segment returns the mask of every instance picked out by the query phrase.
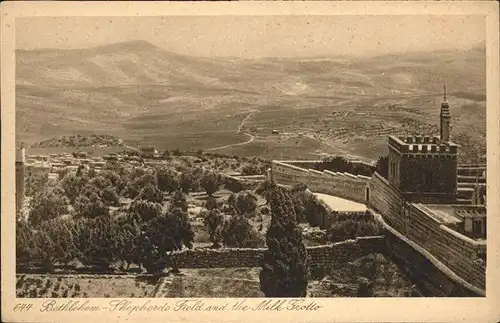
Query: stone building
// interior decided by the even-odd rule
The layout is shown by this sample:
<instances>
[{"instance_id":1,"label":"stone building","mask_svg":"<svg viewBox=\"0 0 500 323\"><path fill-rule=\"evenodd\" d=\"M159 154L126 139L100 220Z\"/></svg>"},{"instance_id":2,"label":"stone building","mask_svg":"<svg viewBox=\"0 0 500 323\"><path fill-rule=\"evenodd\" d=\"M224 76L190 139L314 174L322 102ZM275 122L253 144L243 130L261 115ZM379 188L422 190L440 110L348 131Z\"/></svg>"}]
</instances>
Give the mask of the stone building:
<instances>
[{"instance_id":1,"label":"stone building","mask_svg":"<svg viewBox=\"0 0 500 323\"><path fill-rule=\"evenodd\" d=\"M153 146L147 146L141 148L141 157L146 158L152 158L158 153L155 147Z\"/></svg>"},{"instance_id":2,"label":"stone building","mask_svg":"<svg viewBox=\"0 0 500 323\"><path fill-rule=\"evenodd\" d=\"M457 169L458 145L450 141L450 117L449 105L446 98L446 87L440 115L440 136L411 136L403 137L389 136L388 142L389 150L389 164L388 177L389 183L402 193L406 200L414 202L433 203L457 203Z\"/></svg>"}]
</instances>

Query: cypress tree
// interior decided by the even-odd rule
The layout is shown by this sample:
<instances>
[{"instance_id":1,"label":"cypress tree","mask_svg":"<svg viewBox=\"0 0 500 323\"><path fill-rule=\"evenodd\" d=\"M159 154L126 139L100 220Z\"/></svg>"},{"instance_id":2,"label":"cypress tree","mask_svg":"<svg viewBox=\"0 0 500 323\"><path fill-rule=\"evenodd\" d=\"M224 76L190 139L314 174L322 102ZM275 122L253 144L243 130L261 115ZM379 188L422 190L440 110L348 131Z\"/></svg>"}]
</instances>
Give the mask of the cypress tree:
<instances>
[{"instance_id":1,"label":"cypress tree","mask_svg":"<svg viewBox=\"0 0 500 323\"><path fill-rule=\"evenodd\" d=\"M260 276L261 291L268 297L305 297L307 292L307 283L308 269L306 249L302 240L301 230L297 226L296 215L291 197L274 184L269 193L272 218L270 226L268 230L266 239L268 248L264 254Z\"/></svg>"}]
</instances>

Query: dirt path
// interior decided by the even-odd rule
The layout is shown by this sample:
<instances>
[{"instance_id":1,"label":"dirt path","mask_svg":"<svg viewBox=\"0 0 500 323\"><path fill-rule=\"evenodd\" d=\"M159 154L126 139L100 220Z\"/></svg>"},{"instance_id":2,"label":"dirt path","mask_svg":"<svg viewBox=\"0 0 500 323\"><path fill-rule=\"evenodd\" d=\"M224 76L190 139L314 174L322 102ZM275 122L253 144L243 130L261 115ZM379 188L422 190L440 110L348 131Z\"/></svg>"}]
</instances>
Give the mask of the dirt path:
<instances>
[{"instance_id":1,"label":"dirt path","mask_svg":"<svg viewBox=\"0 0 500 323\"><path fill-rule=\"evenodd\" d=\"M204 150L207 151L212 151L224 149L232 147L245 145L250 143L254 141L255 140L255 136L246 132L244 134L250 138L247 141L238 143L221 146L207 149ZM241 133L242 129L244 126L246 121L250 118L255 114L255 112L251 112L242 120L238 127L236 132L237 134Z\"/></svg>"},{"instance_id":2,"label":"dirt path","mask_svg":"<svg viewBox=\"0 0 500 323\"><path fill-rule=\"evenodd\" d=\"M252 135L247 133L243 133L248 136L249 136L249 139L247 141L239 143L222 146L208 149L204 150L207 151L212 151L219 150L232 147L244 145L248 144L254 141L255 140L255 136Z\"/></svg>"},{"instance_id":3,"label":"dirt path","mask_svg":"<svg viewBox=\"0 0 500 323\"><path fill-rule=\"evenodd\" d=\"M241 131L246 121L250 118L256 113L254 112L250 112L252 113L248 113L250 114L242 120L238 128L237 133L241 133Z\"/></svg>"}]
</instances>

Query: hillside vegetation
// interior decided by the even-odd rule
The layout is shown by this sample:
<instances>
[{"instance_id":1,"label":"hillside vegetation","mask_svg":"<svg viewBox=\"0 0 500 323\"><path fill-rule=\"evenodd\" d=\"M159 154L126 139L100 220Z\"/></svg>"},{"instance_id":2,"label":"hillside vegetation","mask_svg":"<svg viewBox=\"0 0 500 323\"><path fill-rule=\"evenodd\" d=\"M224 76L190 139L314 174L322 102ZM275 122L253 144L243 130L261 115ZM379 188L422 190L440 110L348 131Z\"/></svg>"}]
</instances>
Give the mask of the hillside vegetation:
<instances>
[{"instance_id":1,"label":"hillside vegetation","mask_svg":"<svg viewBox=\"0 0 500 323\"><path fill-rule=\"evenodd\" d=\"M326 57L305 59L291 58L261 58L257 59L192 57L169 52L143 41L136 41L76 50L18 50L16 57L16 132L19 140L31 142L55 136L107 131L126 140L156 145L163 149L174 149L194 145L198 149L224 148L217 152L242 155L261 155L265 157L296 157L300 154L312 156L323 153L348 153L372 159L384 150L385 138L388 132L423 130L435 133L444 80L450 89L449 98L453 117L454 133L465 147L484 146L485 122L485 48L481 47L462 52L446 51L389 55L366 58ZM313 145L302 144L303 139L315 141ZM272 130L279 130L279 136L271 136ZM256 136L250 141L243 132Z\"/></svg>"},{"instance_id":2,"label":"hillside vegetation","mask_svg":"<svg viewBox=\"0 0 500 323\"><path fill-rule=\"evenodd\" d=\"M30 147L37 148L66 147L71 148L86 147L90 147L99 146L106 147L121 146L121 139L114 136L109 135L97 134L92 134L88 136L82 136L78 134L76 135L67 136L59 137L55 137L35 143Z\"/></svg>"}]
</instances>

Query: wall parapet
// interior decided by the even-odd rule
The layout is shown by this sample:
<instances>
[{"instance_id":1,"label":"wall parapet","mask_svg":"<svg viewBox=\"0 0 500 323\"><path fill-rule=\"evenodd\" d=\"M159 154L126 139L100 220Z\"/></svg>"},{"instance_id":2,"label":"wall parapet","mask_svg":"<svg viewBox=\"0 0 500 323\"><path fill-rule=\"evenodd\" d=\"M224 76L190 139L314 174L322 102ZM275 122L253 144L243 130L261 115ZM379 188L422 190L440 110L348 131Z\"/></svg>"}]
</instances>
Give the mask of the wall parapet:
<instances>
[{"instance_id":1,"label":"wall parapet","mask_svg":"<svg viewBox=\"0 0 500 323\"><path fill-rule=\"evenodd\" d=\"M438 259L431 253L400 233L400 232L384 221L383 216L376 212L372 211L374 217L386 230L413 249L417 251L422 255L438 269L443 273L451 280L456 283L464 287L474 293L480 296L486 296L485 291L468 282L457 274Z\"/></svg>"},{"instance_id":2,"label":"wall parapet","mask_svg":"<svg viewBox=\"0 0 500 323\"><path fill-rule=\"evenodd\" d=\"M411 246L419 251L424 250L451 271L469 284L481 289L485 287L485 271L479 253L483 253L486 247L485 243L472 240L449 228L441 221L433 216L430 210L423 205L408 203L401 194L384 179L379 174L375 173L370 184L372 195L368 206L383 215L384 222L396 231L399 235L412 242Z\"/></svg>"},{"instance_id":3,"label":"wall parapet","mask_svg":"<svg viewBox=\"0 0 500 323\"><path fill-rule=\"evenodd\" d=\"M320 171L313 169L308 169L289 164L283 161L273 161L271 167L272 177L277 183L293 185L300 183L304 184L314 191L320 193L333 195L363 203L365 202L365 188L370 179L368 176L356 175L348 173L335 172L327 170Z\"/></svg>"}]
</instances>

